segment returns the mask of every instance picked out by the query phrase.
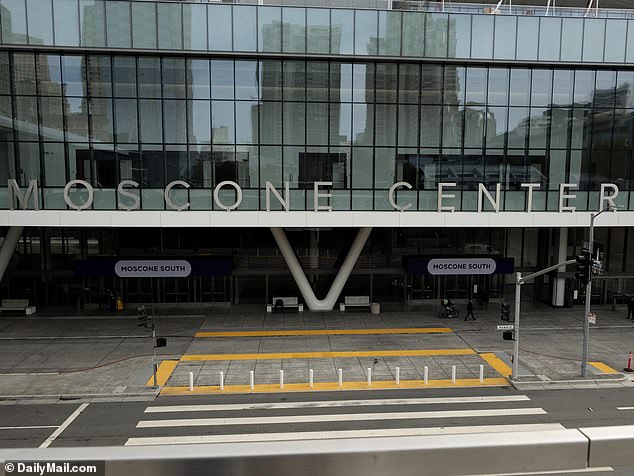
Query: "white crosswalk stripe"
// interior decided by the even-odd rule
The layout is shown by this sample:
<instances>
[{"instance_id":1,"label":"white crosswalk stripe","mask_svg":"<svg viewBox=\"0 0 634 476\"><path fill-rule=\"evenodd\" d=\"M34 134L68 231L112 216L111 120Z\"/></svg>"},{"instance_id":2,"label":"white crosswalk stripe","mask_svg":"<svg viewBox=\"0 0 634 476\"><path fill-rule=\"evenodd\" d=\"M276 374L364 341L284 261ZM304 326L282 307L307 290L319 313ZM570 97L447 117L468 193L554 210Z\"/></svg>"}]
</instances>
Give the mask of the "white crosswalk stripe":
<instances>
[{"instance_id":1,"label":"white crosswalk stripe","mask_svg":"<svg viewBox=\"0 0 634 476\"><path fill-rule=\"evenodd\" d=\"M515 431L547 431L564 429L560 424L549 422L543 409L530 406L530 398L524 395L493 395L489 396L473 396L348 400L324 400L318 401L241 403L194 405L158 405L145 408L146 418L138 422L135 436L127 440L127 446L211 443L317 440L348 438L362 438L477 433L491 433ZM447 406L446 410L434 408L424 412L420 407L429 405ZM368 412L369 408L381 406L389 411ZM463 420L477 419L472 426L460 425ZM198 418L178 418L180 415L201 416ZM177 418L155 419L166 414ZM490 419L497 424L484 424ZM269 432L267 425L274 425Z\"/></svg>"}]
</instances>

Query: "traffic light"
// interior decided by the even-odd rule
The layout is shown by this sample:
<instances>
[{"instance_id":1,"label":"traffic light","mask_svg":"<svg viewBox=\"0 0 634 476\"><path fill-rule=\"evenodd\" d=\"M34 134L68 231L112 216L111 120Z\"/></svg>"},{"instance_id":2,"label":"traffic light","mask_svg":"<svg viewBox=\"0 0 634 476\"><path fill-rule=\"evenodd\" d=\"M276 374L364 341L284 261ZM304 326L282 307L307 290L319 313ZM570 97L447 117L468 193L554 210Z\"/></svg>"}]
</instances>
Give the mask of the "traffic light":
<instances>
[{"instance_id":1,"label":"traffic light","mask_svg":"<svg viewBox=\"0 0 634 476\"><path fill-rule=\"evenodd\" d=\"M501 320L506 321L510 321L510 306L507 302L503 302L501 306Z\"/></svg>"},{"instance_id":2,"label":"traffic light","mask_svg":"<svg viewBox=\"0 0 634 476\"><path fill-rule=\"evenodd\" d=\"M590 254L584 251L581 255L576 256L575 274L575 278L579 280L583 284L587 284L590 278L590 265L591 261Z\"/></svg>"}]
</instances>

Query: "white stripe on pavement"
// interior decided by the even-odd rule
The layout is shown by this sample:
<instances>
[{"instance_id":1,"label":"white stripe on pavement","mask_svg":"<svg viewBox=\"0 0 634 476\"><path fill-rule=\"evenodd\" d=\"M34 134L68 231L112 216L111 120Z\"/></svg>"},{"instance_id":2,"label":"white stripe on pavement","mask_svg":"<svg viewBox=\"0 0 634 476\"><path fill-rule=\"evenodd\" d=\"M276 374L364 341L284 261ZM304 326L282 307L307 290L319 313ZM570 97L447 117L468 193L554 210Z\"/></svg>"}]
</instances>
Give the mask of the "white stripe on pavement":
<instances>
[{"instance_id":1,"label":"white stripe on pavement","mask_svg":"<svg viewBox=\"0 0 634 476\"><path fill-rule=\"evenodd\" d=\"M144 413L192 412L213 411L249 410L276 409L317 408L353 406L409 405L446 404L511 402L527 401L531 399L524 395L511 395L507 396L490 396L423 398L399 399L340 400L336 401L317 401L273 403L232 404L186 405L147 407Z\"/></svg>"},{"instance_id":2,"label":"white stripe on pavement","mask_svg":"<svg viewBox=\"0 0 634 476\"><path fill-rule=\"evenodd\" d=\"M4 427L0 427L0 430L4 430L23 429L43 429L58 428L58 425L53 425L49 426L18 426L12 427L8 426Z\"/></svg>"},{"instance_id":3,"label":"white stripe on pavement","mask_svg":"<svg viewBox=\"0 0 634 476\"><path fill-rule=\"evenodd\" d=\"M413 412L371 413L309 415L300 415L257 417L216 418L156 420L141 421L137 424L137 428L152 428L198 426L244 425L255 424L277 424L318 422L391 420L445 418L483 417L529 415L547 414L542 408L520 408L516 409L463 410L445 411Z\"/></svg>"},{"instance_id":4,"label":"white stripe on pavement","mask_svg":"<svg viewBox=\"0 0 634 476\"><path fill-rule=\"evenodd\" d=\"M90 403L83 403L68 417L65 422L56 429L40 446L40 448L46 448L67 428L83 411Z\"/></svg>"},{"instance_id":5,"label":"white stripe on pavement","mask_svg":"<svg viewBox=\"0 0 634 476\"><path fill-rule=\"evenodd\" d=\"M558 474L562 474L565 475L575 473L589 473L606 472L610 472L614 471L614 468L607 466L609 467L595 467L578 469L560 470L541 471L533 472L509 473L499 473L483 475L482 474L474 475L465 475L468 476L534 476L541 475L550 476Z\"/></svg>"},{"instance_id":6,"label":"white stripe on pavement","mask_svg":"<svg viewBox=\"0 0 634 476\"><path fill-rule=\"evenodd\" d=\"M634 410L634 407L617 407L618 410Z\"/></svg>"},{"instance_id":7,"label":"white stripe on pavement","mask_svg":"<svg viewBox=\"0 0 634 476\"><path fill-rule=\"evenodd\" d=\"M485 433L562 430L566 428L559 424L521 424L517 425L495 425L443 427L386 429L329 431L249 434L203 435L191 436L149 437L129 438L125 444L127 446L158 445L188 444L231 443L253 442L282 441L317 440L349 438L388 437L413 436L422 436L452 434Z\"/></svg>"}]
</instances>

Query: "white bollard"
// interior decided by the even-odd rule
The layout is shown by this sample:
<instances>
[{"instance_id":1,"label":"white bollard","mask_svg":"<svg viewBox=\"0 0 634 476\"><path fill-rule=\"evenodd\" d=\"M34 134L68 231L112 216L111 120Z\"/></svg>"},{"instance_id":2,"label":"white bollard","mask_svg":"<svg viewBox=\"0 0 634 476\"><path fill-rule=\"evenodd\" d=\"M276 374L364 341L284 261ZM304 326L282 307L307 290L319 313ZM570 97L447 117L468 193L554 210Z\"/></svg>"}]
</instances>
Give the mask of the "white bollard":
<instances>
[{"instance_id":1,"label":"white bollard","mask_svg":"<svg viewBox=\"0 0 634 476\"><path fill-rule=\"evenodd\" d=\"M193 376L193 372L189 372L189 391L193 391L193 385L194 381Z\"/></svg>"},{"instance_id":2,"label":"white bollard","mask_svg":"<svg viewBox=\"0 0 634 476\"><path fill-rule=\"evenodd\" d=\"M221 370L220 375L220 390L223 391L224 391L224 374Z\"/></svg>"},{"instance_id":3,"label":"white bollard","mask_svg":"<svg viewBox=\"0 0 634 476\"><path fill-rule=\"evenodd\" d=\"M424 366L424 384L427 385L428 385L428 382L429 370L427 366Z\"/></svg>"},{"instance_id":4,"label":"white bollard","mask_svg":"<svg viewBox=\"0 0 634 476\"><path fill-rule=\"evenodd\" d=\"M342 369L338 369L338 382L339 388L342 388L343 384L343 378Z\"/></svg>"},{"instance_id":5,"label":"white bollard","mask_svg":"<svg viewBox=\"0 0 634 476\"><path fill-rule=\"evenodd\" d=\"M400 368L398 367L396 367L396 385L399 386L400 384Z\"/></svg>"},{"instance_id":6,"label":"white bollard","mask_svg":"<svg viewBox=\"0 0 634 476\"><path fill-rule=\"evenodd\" d=\"M314 380L314 376L313 369L309 369L309 388L313 388Z\"/></svg>"},{"instance_id":7,"label":"white bollard","mask_svg":"<svg viewBox=\"0 0 634 476\"><path fill-rule=\"evenodd\" d=\"M451 380L452 384L455 384L456 382L456 366L452 366L452 375Z\"/></svg>"},{"instance_id":8,"label":"white bollard","mask_svg":"<svg viewBox=\"0 0 634 476\"><path fill-rule=\"evenodd\" d=\"M480 365L479 368L479 379L480 383L483 383L484 379L484 365Z\"/></svg>"},{"instance_id":9,"label":"white bollard","mask_svg":"<svg viewBox=\"0 0 634 476\"><path fill-rule=\"evenodd\" d=\"M252 392L254 389L254 371L250 371L250 388Z\"/></svg>"},{"instance_id":10,"label":"white bollard","mask_svg":"<svg viewBox=\"0 0 634 476\"><path fill-rule=\"evenodd\" d=\"M282 370L280 370L280 389L283 389L284 387L284 371Z\"/></svg>"},{"instance_id":11,"label":"white bollard","mask_svg":"<svg viewBox=\"0 0 634 476\"><path fill-rule=\"evenodd\" d=\"M372 385L372 368L367 368L367 385L370 386Z\"/></svg>"}]
</instances>

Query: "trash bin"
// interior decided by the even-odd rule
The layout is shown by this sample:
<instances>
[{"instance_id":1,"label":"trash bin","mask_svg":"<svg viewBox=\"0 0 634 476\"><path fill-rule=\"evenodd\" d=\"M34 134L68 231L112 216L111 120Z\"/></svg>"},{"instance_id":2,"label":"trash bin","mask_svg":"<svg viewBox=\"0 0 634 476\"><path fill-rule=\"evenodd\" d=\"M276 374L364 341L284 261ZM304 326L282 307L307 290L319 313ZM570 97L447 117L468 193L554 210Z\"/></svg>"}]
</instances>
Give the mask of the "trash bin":
<instances>
[{"instance_id":1,"label":"trash bin","mask_svg":"<svg viewBox=\"0 0 634 476\"><path fill-rule=\"evenodd\" d=\"M117 297L116 300L116 310L119 311L123 311L123 301L122 297Z\"/></svg>"},{"instance_id":2,"label":"trash bin","mask_svg":"<svg viewBox=\"0 0 634 476\"><path fill-rule=\"evenodd\" d=\"M371 314L376 315L380 314L380 303L371 303Z\"/></svg>"}]
</instances>

